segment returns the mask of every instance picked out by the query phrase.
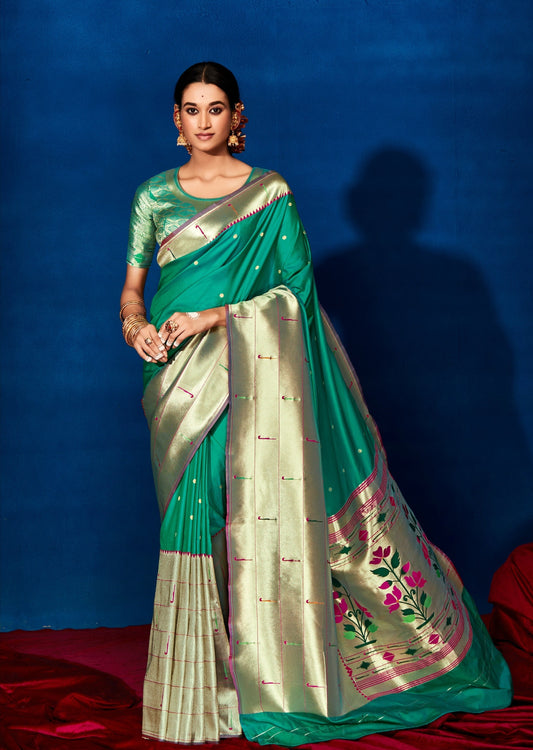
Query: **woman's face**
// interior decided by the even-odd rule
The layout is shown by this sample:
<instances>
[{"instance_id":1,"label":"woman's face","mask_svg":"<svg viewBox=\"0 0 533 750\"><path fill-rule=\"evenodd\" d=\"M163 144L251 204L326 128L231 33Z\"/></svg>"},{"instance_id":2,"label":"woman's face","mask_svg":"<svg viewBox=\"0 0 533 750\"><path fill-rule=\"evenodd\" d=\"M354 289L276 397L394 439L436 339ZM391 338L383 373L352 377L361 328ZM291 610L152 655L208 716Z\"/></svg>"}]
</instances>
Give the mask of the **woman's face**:
<instances>
[{"instance_id":1,"label":"woman's face","mask_svg":"<svg viewBox=\"0 0 533 750\"><path fill-rule=\"evenodd\" d=\"M183 134L193 149L208 153L228 153L227 140L231 130L232 111L229 104L227 96L224 91L215 85L198 82L190 84L184 91L180 110ZM174 117L175 123L178 108L175 104L174 111Z\"/></svg>"}]
</instances>

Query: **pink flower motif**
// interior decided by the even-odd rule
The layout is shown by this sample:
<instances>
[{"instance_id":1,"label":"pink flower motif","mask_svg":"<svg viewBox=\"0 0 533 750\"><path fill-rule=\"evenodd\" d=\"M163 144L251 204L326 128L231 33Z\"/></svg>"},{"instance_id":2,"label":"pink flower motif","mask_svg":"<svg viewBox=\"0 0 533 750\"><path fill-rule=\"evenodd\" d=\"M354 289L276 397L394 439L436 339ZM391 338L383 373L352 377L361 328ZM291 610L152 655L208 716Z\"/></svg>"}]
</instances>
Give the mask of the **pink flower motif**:
<instances>
[{"instance_id":1,"label":"pink flower motif","mask_svg":"<svg viewBox=\"0 0 533 750\"><path fill-rule=\"evenodd\" d=\"M360 541L366 541L368 537L368 531L364 529L361 529L359 532L358 536Z\"/></svg>"},{"instance_id":2,"label":"pink flower motif","mask_svg":"<svg viewBox=\"0 0 533 750\"><path fill-rule=\"evenodd\" d=\"M387 651L383 654L383 658L391 663L394 659L395 658L393 653Z\"/></svg>"},{"instance_id":3,"label":"pink flower motif","mask_svg":"<svg viewBox=\"0 0 533 750\"><path fill-rule=\"evenodd\" d=\"M380 589L385 590L389 588L392 584L392 582L387 580L379 586Z\"/></svg>"},{"instance_id":4,"label":"pink flower motif","mask_svg":"<svg viewBox=\"0 0 533 750\"><path fill-rule=\"evenodd\" d=\"M405 575L405 581L412 589L417 587L423 588L427 581L422 576L421 571L414 571L411 576Z\"/></svg>"},{"instance_id":5,"label":"pink flower motif","mask_svg":"<svg viewBox=\"0 0 533 750\"><path fill-rule=\"evenodd\" d=\"M383 549L381 546L371 554L374 556L370 562L371 565L375 565L381 563L383 559L389 556L390 552L390 546Z\"/></svg>"},{"instance_id":6,"label":"pink flower motif","mask_svg":"<svg viewBox=\"0 0 533 750\"><path fill-rule=\"evenodd\" d=\"M396 503L394 497L391 495L389 498L389 499L391 506L396 507Z\"/></svg>"},{"instance_id":7,"label":"pink flower motif","mask_svg":"<svg viewBox=\"0 0 533 750\"><path fill-rule=\"evenodd\" d=\"M358 602L354 598L354 603L357 608L367 617L372 619L373 617L371 613Z\"/></svg>"},{"instance_id":8,"label":"pink flower motif","mask_svg":"<svg viewBox=\"0 0 533 750\"><path fill-rule=\"evenodd\" d=\"M342 622L344 613L348 610L348 605L345 599L343 598L339 601L335 601L334 606L335 622L338 623Z\"/></svg>"},{"instance_id":9,"label":"pink flower motif","mask_svg":"<svg viewBox=\"0 0 533 750\"><path fill-rule=\"evenodd\" d=\"M399 608L399 603L401 599L401 593L400 589L396 586L394 586L392 592L388 593L383 603L389 608L389 612L391 613Z\"/></svg>"},{"instance_id":10,"label":"pink flower motif","mask_svg":"<svg viewBox=\"0 0 533 750\"><path fill-rule=\"evenodd\" d=\"M426 545L422 541L422 548L424 556L429 565L431 562L429 555L428 549Z\"/></svg>"},{"instance_id":11,"label":"pink flower motif","mask_svg":"<svg viewBox=\"0 0 533 750\"><path fill-rule=\"evenodd\" d=\"M336 599L340 598L341 596L341 594L337 591L333 591L333 598Z\"/></svg>"},{"instance_id":12,"label":"pink flower motif","mask_svg":"<svg viewBox=\"0 0 533 750\"><path fill-rule=\"evenodd\" d=\"M405 575L406 574L409 572L411 566L410 562L406 562L404 566L402 567L402 571Z\"/></svg>"},{"instance_id":13,"label":"pink flower motif","mask_svg":"<svg viewBox=\"0 0 533 750\"><path fill-rule=\"evenodd\" d=\"M429 642L430 644L435 645L439 642L439 635L435 633L433 633L429 638Z\"/></svg>"}]
</instances>

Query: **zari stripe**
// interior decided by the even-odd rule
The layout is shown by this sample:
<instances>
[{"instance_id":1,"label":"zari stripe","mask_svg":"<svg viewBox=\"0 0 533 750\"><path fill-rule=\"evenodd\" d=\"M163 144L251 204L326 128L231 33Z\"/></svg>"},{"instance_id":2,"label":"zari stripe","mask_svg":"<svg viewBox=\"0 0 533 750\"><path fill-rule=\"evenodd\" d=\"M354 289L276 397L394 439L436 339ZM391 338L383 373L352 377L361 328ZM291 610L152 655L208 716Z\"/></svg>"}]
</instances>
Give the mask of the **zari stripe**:
<instances>
[{"instance_id":1,"label":"zari stripe","mask_svg":"<svg viewBox=\"0 0 533 750\"><path fill-rule=\"evenodd\" d=\"M228 512L227 533L230 562L232 669L240 698L241 713L247 714L264 711L303 712L327 715L332 697L335 705L337 661L332 613L331 585L326 558L324 502L320 468L319 444L313 412L309 376L302 336L301 311L296 297L283 286L249 301L229 306L228 325L231 353L230 404L228 450ZM290 393L291 401L282 397Z\"/></svg>"},{"instance_id":2,"label":"zari stripe","mask_svg":"<svg viewBox=\"0 0 533 750\"><path fill-rule=\"evenodd\" d=\"M236 692L228 669L229 645L219 602L212 556L161 551L150 640L148 665L144 684L143 707L143 736L161 740L184 743L218 741L221 736L237 736L241 732Z\"/></svg>"},{"instance_id":3,"label":"zari stripe","mask_svg":"<svg viewBox=\"0 0 533 750\"><path fill-rule=\"evenodd\" d=\"M169 363L154 376L147 386L143 399L143 406L151 431L151 444L152 464L161 518L165 515L170 500L189 461L206 434L225 408L228 400L228 345L225 327L218 327L190 338Z\"/></svg>"},{"instance_id":4,"label":"zari stripe","mask_svg":"<svg viewBox=\"0 0 533 750\"><path fill-rule=\"evenodd\" d=\"M158 264L162 267L168 263L198 250L214 240L226 230L237 223L258 213L271 204L290 193L284 180L276 172L270 172L257 178L227 197L205 209L183 224L162 241L157 258Z\"/></svg>"}]
</instances>

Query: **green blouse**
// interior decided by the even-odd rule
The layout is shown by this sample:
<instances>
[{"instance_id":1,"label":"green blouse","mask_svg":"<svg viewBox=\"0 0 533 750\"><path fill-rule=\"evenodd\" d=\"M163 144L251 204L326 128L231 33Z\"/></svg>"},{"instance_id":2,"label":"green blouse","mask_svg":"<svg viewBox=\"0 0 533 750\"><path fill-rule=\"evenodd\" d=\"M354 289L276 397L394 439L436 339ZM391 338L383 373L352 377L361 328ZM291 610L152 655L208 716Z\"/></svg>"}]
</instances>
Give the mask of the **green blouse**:
<instances>
[{"instance_id":1,"label":"green blouse","mask_svg":"<svg viewBox=\"0 0 533 750\"><path fill-rule=\"evenodd\" d=\"M213 198L199 198L188 194L181 188L178 178L178 167L158 174L142 183L136 191L132 205L127 256L127 263L132 266L145 269L150 266L156 245L183 224L201 211L225 197ZM247 183L260 176L266 174L268 170L254 167L247 179Z\"/></svg>"}]
</instances>

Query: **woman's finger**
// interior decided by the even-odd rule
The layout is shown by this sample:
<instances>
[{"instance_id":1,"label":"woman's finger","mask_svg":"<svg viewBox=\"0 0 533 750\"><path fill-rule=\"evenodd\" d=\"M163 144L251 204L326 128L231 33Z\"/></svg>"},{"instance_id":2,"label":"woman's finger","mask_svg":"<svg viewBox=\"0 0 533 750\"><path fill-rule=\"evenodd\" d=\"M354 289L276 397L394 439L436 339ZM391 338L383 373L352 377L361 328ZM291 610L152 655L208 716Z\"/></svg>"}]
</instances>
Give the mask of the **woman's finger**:
<instances>
[{"instance_id":1,"label":"woman's finger","mask_svg":"<svg viewBox=\"0 0 533 750\"><path fill-rule=\"evenodd\" d=\"M180 331L179 313L176 313L162 325L159 331L159 336L162 342L166 347L167 349L171 348Z\"/></svg>"},{"instance_id":2,"label":"woman's finger","mask_svg":"<svg viewBox=\"0 0 533 750\"><path fill-rule=\"evenodd\" d=\"M192 334L185 329L183 329L178 332L173 341L171 346L175 348L179 346L179 345L183 340L191 335Z\"/></svg>"},{"instance_id":3,"label":"woman's finger","mask_svg":"<svg viewBox=\"0 0 533 750\"><path fill-rule=\"evenodd\" d=\"M160 339L167 349L178 347L185 339L204 329L199 324L198 319L201 314L197 312L187 313L176 312L160 326L158 334Z\"/></svg>"},{"instance_id":4,"label":"woman's finger","mask_svg":"<svg viewBox=\"0 0 533 750\"><path fill-rule=\"evenodd\" d=\"M134 346L141 357L148 361L166 361L167 357L166 350L160 339L154 326L150 324L140 330L135 339Z\"/></svg>"}]
</instances>

